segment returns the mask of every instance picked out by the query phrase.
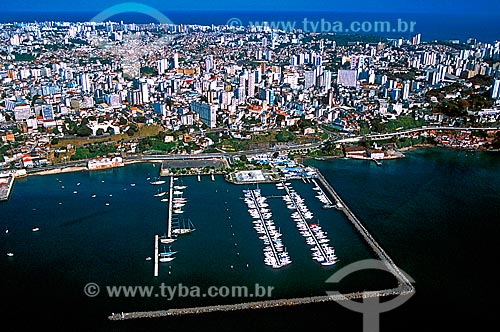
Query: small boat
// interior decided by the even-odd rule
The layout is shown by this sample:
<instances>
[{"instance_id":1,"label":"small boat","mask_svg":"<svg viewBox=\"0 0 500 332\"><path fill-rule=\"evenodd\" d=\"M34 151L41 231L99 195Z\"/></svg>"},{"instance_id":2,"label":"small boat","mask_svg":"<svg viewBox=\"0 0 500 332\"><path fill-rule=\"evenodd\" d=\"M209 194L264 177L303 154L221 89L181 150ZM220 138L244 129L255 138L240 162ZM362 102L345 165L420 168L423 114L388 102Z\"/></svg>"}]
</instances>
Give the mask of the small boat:
<instances>
[{"instance_id":1,"label":"small boat","mask_svg":"<svg viewBox=\"0 0 500 332\"><path fill-rule=\"evenodd\" d=\"M135 187L137 185L135 183L131 183L130 185L131 187Z\"/></svg>"},{"instance_id":2,"label":"small boat","mask_svg":"<svg viewBox=\"0 0 500 332\"><path fill-rule=\"evenodd\" d=\"M181 191L174 191L173 194L176 195L181 195L184 193Z\"/></svg>"},{"instance_id":3,"label":"small boat","mask_svg":"<svg viewBox=\"0 0 500 332\"><path fill-rule=\"evenodd\" d=\"M186 186L174 186L174 189L183 190L181 189L185 189L188 187Z\"/></svg>"},{"instance_id":4,"label":"small boat","mask_svg":"<svg viewBox=\"0 0 500 332\"><path fill-rule=\"evenodd\" d=\"M108 202L104 204L107 206L109 206L111 204Z\"/></svg>"},{"instance_id":5,"label":"small boat","mask_svg":"<svg viewBox=\"0 0 500 332\"><path fill-rule=\"evenodd\" d=\"M159 192L153 196L157 197L161 197L167 194L167 192Z\"/></svg>"},{"instance_id":6,"label":"small boat","mask_svg":"<svg viewBox=\"0 0 500 332\"><path fill-rule=\"evenodd\" d=\"M40 228L36 227L31 230L34 232L36 232L40 230Z\"/></svg>"},{"instance_id":7,"label":"small boat","mask_svg":"<svg viewBox=\"0 0 500 332\"><path fill-rule=\"evenodd\" d=\"M180 235L184 234L188 234L196 230L194 226L194 225L190 219L188 219L187 222L185 220L179 223L172 231L173 234L177 234Z\"/></svg>"},{"instance_id":8,"label":"small boat","mask_svg":"<svg viewBox=\"0 0 500 332\"><path fill-rule=\"evenodd\" d=\"M164 184L167 182L163 180L157 180L155 181L150 182L151 185L159 185Z\"/></svg>"},{"instance_id":9,"label":"small boat","mask_svg":"<svg viewBox=\"0 0 500 332\"><path fill-rule=\"evenodd\" d=\"M6 234L10 232L9 231L7 227L6 226L5 232Z\"/></svg>"},{"instance_id":10,"label":"small boat","mask_svg":"<svg viewBox=\"0 0 500 332\"><path fill-rule=\"evenodd\" d=\"M174 257L161 257L159 260L159 262L169 262L174 260L176 258Z\"/></svg>"},{"instance_id":11,"label":"small boat","mask_svg":"<svg viewBox=\"0 0 500 332\"><path fill-rule=\"evenodd\" d=\"M161 237L160 242L164 244L172 243L177 239L173 238L168 238L164 237L166 238L162 238Z\"/></svg>"},{"instance_id":12,"label":"small boat","mask_svg":"<svg viewBox=\"0 0 500 332\"><path fill-rule=\"evenodd\" d=\"M170 257L178 252L176 251L172 251L170 247L169 246L169 251L167 252L164 248L164 252L160 253L159 256L162 257Z\"/></svg>"},{"instance_id":13,"label":"small boat","mask_svg":"<svg viewBox=\"0 0 500 332\"><path fill-rule=\"evenodd\" d=\"M184 211L180 209L174 209L173 212L177 214L181 214L185 212Z\"/></svg>"},{"instance_id":14,"label":"small boat","mask_svg":"<svg viewBox=\"0 0 500 332\"><path fill-rule=\"evenodd\" d=\"M81 183L79 182L75 185L80 186Z\"/></svg>"},{"instance_id":15,"label":"small boat","mask_svg":"<svg viewBox=\"0 0 500 332\"><path fill-rule=\"evenodd\" d=\"M90 197L95 198L96 198L96 194L95 194Z\"/></svg>"},{"instance_id":16,"label":"small boat","mask_svg":"<svg viewBox=\"0 0 500 332\"><path fill-rule=\"evenodd\" d=\"M152 258L150 257L146 257L146 261L150 261Z\"/></svg>"},{"instance_id":17,"label":"small boat","mask_svg":"<svg viewBox=\"0 0 500 332\"><path fill-rule=\"evenodd\" d=\"M15 255L11 252L8 252L7 255L8 257L12 257Z\"/></svg>"},{"instance_id":18,"label":"small boat","mask_svg":"<svg viewBox=\"0 0 500 332\"><path fill-rule=\"evenodd\" d=\"M163 198L165 199L161 199L161 202L167 202L170 200L167 198Z\"/></svg>"},{"instance_id":19,"label":"small boat","mask_svg":"<svg viewBox=\"0 0 500 332\"><path fill-rule=\"evenodd\" d=\"M77 194L78 192L77 191L73 191L73 194Z\"/></svg>"}]
</instances>

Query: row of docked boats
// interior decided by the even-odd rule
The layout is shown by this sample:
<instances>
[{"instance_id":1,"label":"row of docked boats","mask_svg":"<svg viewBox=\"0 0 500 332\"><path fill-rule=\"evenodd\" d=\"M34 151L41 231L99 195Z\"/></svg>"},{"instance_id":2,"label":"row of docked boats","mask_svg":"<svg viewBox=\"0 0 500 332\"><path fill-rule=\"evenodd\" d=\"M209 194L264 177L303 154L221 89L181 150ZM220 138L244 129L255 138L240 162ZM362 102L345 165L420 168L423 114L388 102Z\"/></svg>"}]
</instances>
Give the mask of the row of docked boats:
<instances>
[{"instance_id":1,"label":"row of docked boats","mask_svg":"<svg viewBox=\"0 0 500 332\"><path fill-rule=\"evenodd\" d=\"M282 197L289 209L296 210L290 215L296 224L296 226L300 233L305 239L307 244L311 246L312 258L324 266L336 264L337 260L334 249L330 246L326 231L323 230L319 224L312 223L310 224L308 220L313 219L313 215L305 204L304 199L292 188L290 184L282 184L283 188L288 193Z\"/></svg>"},{"instance_id":2,"label":"row of docked boats","mask_svg":"<svg viewBox=\"0 0 500 332\"><path fill-rule=\"evenodd\" d=\"M287 265L292 262L288 253L284 246L281 238L282 234L276 227L272 218L272 213L266 202L266 198L262 196L259 189L253 190L244 190L244 200L248 207L248 211L254 220L253 219L254 228L264 244L263 255L264 253L264 263L267 265L277 269Z\"/></svg>"},{"instance_id":3,"label":"row of docked boats","mask_svg":"<svg viewBox=\"0 0 500 332\"><path fill-rule=\"evenodd\" d=\"M172 250L169 245L169 250L167 251L165 246L163 246L163 250L160 254L159 252L159 262L170 262L174 260L175 258L174 254L178 253L177 252Z\"/></svg>"},{"instance_id":4,"label":"row of docked boats","mask_svg":"<svg viewBox=\"0 0 500 332\"><path fill-rule=\"evenodd\" d=\"M324 209L335 207L335 208L339 208L339 205L334 205L330 199L325 193L323 190L313 178L312 180L315 185L316 186L312 188L317 192L317 195L314 197L318 198L318 200L324 204L323 207Z\"/></svg>"}]
</instances>

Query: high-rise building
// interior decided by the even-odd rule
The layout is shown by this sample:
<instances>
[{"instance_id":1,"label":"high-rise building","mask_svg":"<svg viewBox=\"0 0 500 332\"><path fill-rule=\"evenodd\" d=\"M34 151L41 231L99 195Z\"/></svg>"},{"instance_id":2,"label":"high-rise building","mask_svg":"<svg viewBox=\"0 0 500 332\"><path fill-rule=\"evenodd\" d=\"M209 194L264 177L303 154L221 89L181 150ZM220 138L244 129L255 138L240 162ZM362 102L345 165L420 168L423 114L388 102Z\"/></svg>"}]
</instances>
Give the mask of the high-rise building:
<instances>
[{"instance_id":1,"label":"high-rise building","mask_svg":"<svg viewBox=\"0 0 500 332\"><path fill-rule=\"evenodd\" d=\"M315 72L313 71L307 71L303 74L305 74L305 79L304 88L307 89L311 87L315 86L316 80Z\"/></svg>"},{"instance_id":2,"label":"high-rise building","mask_svg":"<svg viewBox=\"0 0 500 332\"><path fill-rule=\"evenodd\" d=\"M166 59L161 59L157 61L157 70L159 75L163 75L166 71L168 68L168 63Z\"/></svg>"},{"instance_id":3,"label":"high-rise building","mask_svg":"<svg viewBox=\"0 0 500 332\"><path fill-rule=\"evenodd\" d=\"M500 97L500 79L496 79L494 82L492 90L492 98L495 99L499 99Z\"/></svg>"},{"instance_id":4,"label":"high-rise building","mask_svg":"<svg viewBox=\"0 0 500 332\"><path fill-rule=\"evenodd\" d=\"M331 88L332 82L332 75L331 71L327 70L326 69L323 73L324 80L323 81L325 89L325 91L327 91Z\"/></svg>"},{"instance_id":5,"label":"high-rise building","mask_svg":"<svg viewBox=\"0 0 500 332\"><path fill-rule=\"evenodd\" d=\"M416 35L412 38L412 45L419 45L421 42L421 35L420 33Z\"/></svg>"},{"instance_id":6,"label":"high-rise building","mask_svg":"<svg viewBox=\"0 0 500 332\"><path fill-rule=\"evenodd\" d=\"M88 73L83 73L79 75L80 80L80 84L82 91L82 92L87 93L91 92L91 86L90 77Z\"/></svg>"},{"instance_id":7,"label":"high-rise building","mask_svg":"<svg viewBox=\"0 0 500 332\"><path fill-rule=\"evenodd\" d=\"M216 116L217 106L206 103L201 103L195 101L191 103L191 109L194 113L198 114L201 121L205 124L211 128L215 128L216 126Z\"/></svg>"},{"instance_id":8,"label":"high-rise building","mask_svg":"<svg viewBox=\"0 0 500 332\"><path fill-rule=\"evenodd\" d=\"M210 72L214 67L214 60L212 55L210 55L206 57L205 64L205 68L207 72Z\"/></svg>"},{"instance_id":9,"label":"high-rise building","mask_svg":"<svg viewBox=\"0 0 500 332\"><path fill-rule=\"evenodd\" d=\"M178 53L175 53L173 57L173 65L174 69L180 68L179 67L179 57Z\"/></svg>"},{"instance_id":10,"label":"high-rise building","mask_svg":"<svg viewBox=\"0 0 500 332\"><path fill-rule=\"evenodd\" d=\"M248 90L247 95L249 98L253 98L255 95L255 72L253 71L251 71L248 76Z\"/></svg>"},{"instance_id":11,"label":"high-rise building","mask_svg":"<svg viewBox=\"0 0 500 332\"><path fill-rule=\"evenodd\" d=\"M150 102L149 91L149 87L147 83L142 83L141 86L141 94L142 102L144 103L148 103Z\"/></svg>"},{"instance_id":12,"label":"high-rise building","mask_svg":"<svg viewBox=\"0 0 500 332\"><path fill-rule=\"evenodd\" d=\"M391 97L393 100L397 100L400 99L401 91L401 89L397 88L393 88L395 89L392 89Z\"/></svg>"},{"instance_id":13,"label":"high-rise building","mask_svg":"<svg viewBox=\"0 0 500 332\"><path fill-rule=\"evenodd\" d=\"M356 87L357 83L357 71L355 70L339 70L338 73L337 83L344 86L345 87Z\"/></svg>"},{"instance_id":14,"label":"high-rise building","mask_svg":"<svg viewBox=\"0 0 500 332\"><path fill-rule=\"evenodd\" d=\"M410 92L410 88L411 84L410 81L405 81L403 85L403 92L402 99L404 100L408 100L409 98Z\"/></svg>"}]
</instances>

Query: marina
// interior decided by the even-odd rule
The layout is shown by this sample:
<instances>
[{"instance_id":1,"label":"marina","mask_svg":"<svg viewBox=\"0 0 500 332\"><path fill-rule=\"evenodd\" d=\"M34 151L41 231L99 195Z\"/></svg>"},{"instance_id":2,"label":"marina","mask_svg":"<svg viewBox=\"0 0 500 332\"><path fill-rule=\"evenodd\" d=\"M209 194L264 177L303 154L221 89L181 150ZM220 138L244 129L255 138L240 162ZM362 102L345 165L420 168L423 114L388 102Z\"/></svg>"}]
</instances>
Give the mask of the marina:
<instances>
[{"instance_id":1,"label":"marina","mask_svg":"<svg viewBox=\"0 0 500 332\"><path fill-rule=\"evenodd\" d=\"M169 280L181 281L193 274L192 262L200 257L200 252L204 253L199 261L206 275L194 278L194 283L201 283L207 275L222 277L229 273L238 279L247 281L276 279L272 282L288 284L302 295L300 288L314 290L314 294L320 294L323 282L326 278L320 274L335 266L321 266L328 254L322 245L327 243L326 234L337 234L326 225L331 222L322 217L331 213L340 215L338 211L322 210L311 191L314 181L289 180L275 184L263 183L262 188L245 192L246 203L241 200L241 189L236 189L240 194L235 195L235 185L225 182L223 177L214 177L214 181L197 182L197 176L183 177L179 182L171 177L166 181L169 185L164 203L153 197L161 186L151 186L149 180L145 182L145 172L151 172L151 165L137 164L114 170L108 174L92 173L79 178L78 195L72 195L77 178L75 174L65 174L61 182L55 182L55 203L64 201L64 209L76 210L77 215L69 221L62 215L57 215L52 223L69 225L62 229L74 232L82 226L85 230L91 219L96 225L114 225L109 228L111 253L118 255L132 245L140 249L130 257L138 263L119 267L120 275L127 273L147 275L151 280L168 276ZM304 194L302 203L314 199L313 211L301 210L303 219L291 222L290 217L296 210L288 212L281 200L285 192L289 193L294 189ZM32 237L38 241L56 234L57 229L43 222L37 223L42 232ZM89 204L95 205L99 218L87 217L85 211L76 209L83 199L88 199ZM125 243L118 238L114 240L112 235L118 228L133 234ZM250 214L252 223L238 222L227 223L228 218L233 221L245 211ZM26 256L15 246L5 248L4 253L14 252L16 262ZM33 205L32 218L40 219L36 214L46 213L41 202ZM83 233L76 238L79 244L94 241L90 234ZM308 237L314 241L310 248L319 247L313 252L303 245ZM284 293L282 301L269 300L276 304L286 305L288 297ZM185 209L191 205L186 197L185 191L191 201L196 202L196 209ZM31 183L46 182L42 177L28 179ZM25 195L30 189L20 186L18 195ZM317 228L316 215L320 216L322 221L322 229ZM300 280L300 273L308 273L310 280ZM103 215L104 203L109 203L108 215ZM176 302L175 307L190 307L191 303L184 304ZM16 229L9 224L10 236L16 234ZM222 213L228 211L223 223L219 220ZM216 231L229 225L227 233ZM152 172L149 178L162 181ZM144 209L151 210L151 215L143 215ZM235 303L234 310L245 307ZM144 309L158 309L152 304ZM195 234L186 237L181 239L181 234ZM61 183L67 187L66 191L60 189ZM142 232L136 233L136 227L141 227ZM227 201L225 205L216 205L221 201ZM149 241L154 237L154 249ZM123 176L128 172L136 177ZM215 305L207 311L217 310ZM301 200L292 195L297 203ZM138 184L131 188L130 182ZM130 189L124 193L123 186ZM270 200L273 196L280 200ZM194 314L199 309L191 309ZM195 242L184 241L190 238ZM29 232L33 226L28 224ZM115 179L127 179L121 182ZM311 257L320 259L311 261ZM188 190L194 185L193 191ZM341 261L345 263L343 255ZM96 269L95 273L102 273Z\"/></svg>"},{"instance_id":2,"label":"marina","mask_svg":"<svg viewBox=\"0 0 500 332\"><path fill-rule=\"evenodd\" d=\"M272 215L269 209L267 209L266 198L262 197L259 189L253 190L245 190L245 201L248 207L248 211L253 218L258 220L253 221L254 227L258 234L261 234L260 239L265 243L264 254L264 263L276 269L292 263L288 252L284 248L281 239L281 234L276 228L272 219Z\"/></svg>"}]
</instances>

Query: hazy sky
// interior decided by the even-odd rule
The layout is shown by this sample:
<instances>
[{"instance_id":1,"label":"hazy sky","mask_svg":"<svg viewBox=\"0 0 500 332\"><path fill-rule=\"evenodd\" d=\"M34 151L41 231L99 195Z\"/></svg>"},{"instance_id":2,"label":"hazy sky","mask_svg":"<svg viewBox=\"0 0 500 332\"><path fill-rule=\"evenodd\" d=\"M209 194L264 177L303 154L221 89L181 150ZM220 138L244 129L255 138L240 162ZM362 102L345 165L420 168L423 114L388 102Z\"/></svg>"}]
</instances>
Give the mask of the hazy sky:
<instances>
[{"instance_id":1,"label":"hazy sky","mask_svg":"<svg viewBox=\"0 0 500 332\"><path fill-rule=\"evenodd\" d=\"M471 15L484 14L486 13L500 15L500 1L496 0L387 0L318 0L314 1L298 0L275 1L267 0L136 0L37 0L8 1L0 0L0 11L96 11L103 10L111 6L128 2L134 2L147 5L166 13L170 10L266 10L331 11L372 12L406 12L410 13L437 12L454 14L461 13L467 13Z\"/></svg>"}]
</instances>

